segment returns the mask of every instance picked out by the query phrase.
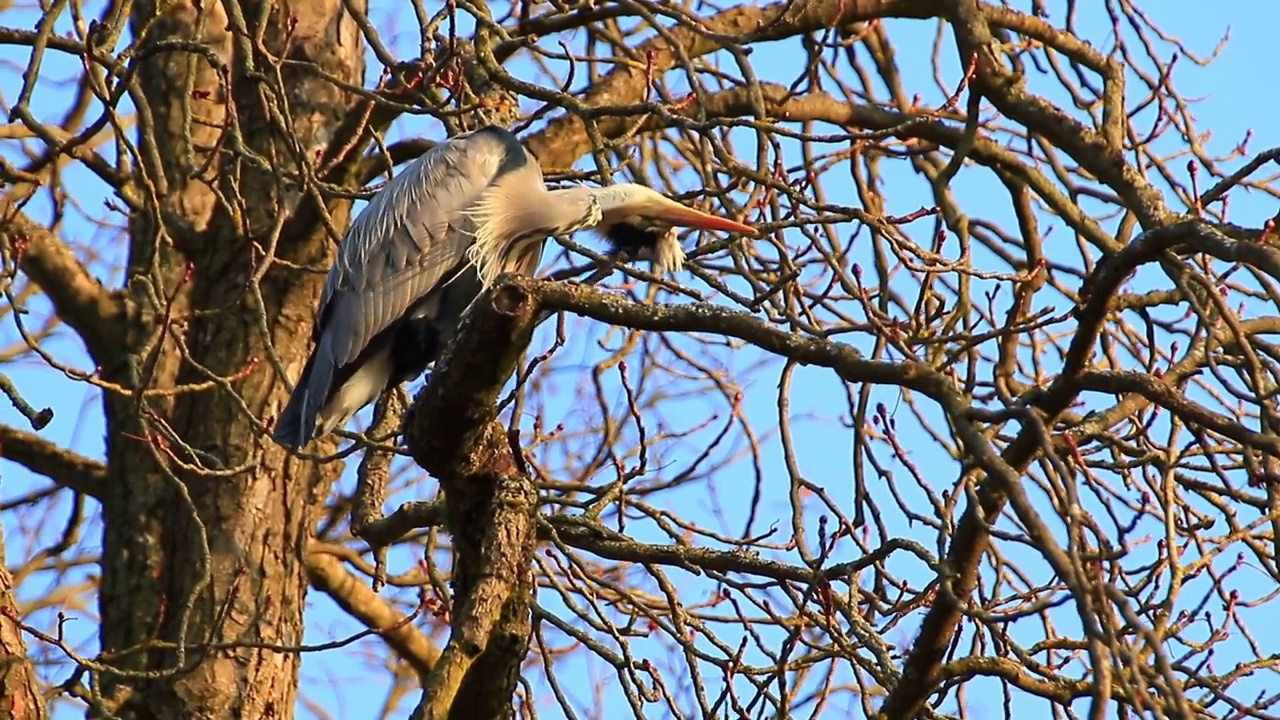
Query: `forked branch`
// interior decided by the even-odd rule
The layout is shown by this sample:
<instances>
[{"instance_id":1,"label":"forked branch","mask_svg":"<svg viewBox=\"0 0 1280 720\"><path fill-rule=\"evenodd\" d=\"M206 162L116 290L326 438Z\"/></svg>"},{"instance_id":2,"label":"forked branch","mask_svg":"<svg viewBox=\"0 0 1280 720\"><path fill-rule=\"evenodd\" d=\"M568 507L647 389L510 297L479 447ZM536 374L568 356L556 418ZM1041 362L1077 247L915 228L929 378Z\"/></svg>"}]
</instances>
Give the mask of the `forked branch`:
<instances>
[{"instance_id":1,"label":"forked branch","mask_svg":"<svg viewBox=\"0 0 1280 720\"><path fill-rule=\"evenodd\" d=\"M426 682L415 716L434 720L448 717L501 718L509 711L519 668L528 650L533 586L532 559L536 541L536 487L524 466L523 457L496 420L496 400L536 326L537 304L533 296L518 286L502 283L476 301L450 350L445 354L427 387L419 393L406 420L406 439L416 461L439 479L446 498L446 520L455 549L451 637Z\"/></svg>"}]
</instances>

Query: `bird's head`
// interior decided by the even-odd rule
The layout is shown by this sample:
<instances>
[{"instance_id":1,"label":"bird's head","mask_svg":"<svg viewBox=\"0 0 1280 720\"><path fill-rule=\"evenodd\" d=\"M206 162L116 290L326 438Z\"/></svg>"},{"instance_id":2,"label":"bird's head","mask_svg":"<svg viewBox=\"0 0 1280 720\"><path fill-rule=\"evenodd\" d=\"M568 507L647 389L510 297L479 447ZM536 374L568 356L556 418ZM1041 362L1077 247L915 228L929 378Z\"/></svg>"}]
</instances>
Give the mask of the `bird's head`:
<instances>
[{"instance_id":1,"label":"bird's head","mask_svg":"<svg viewBox=\"0 0 1280 720\"><path fill-rule=\"evenodd\" d=\"M753 235L757 232L753 227L724 218L708 214L679 203L648 187L632 183L623 183L604 188L594 189L593 193L600 206L601 216L596 228L612 245L612 251L636 259L647 259L653 261L655 272L661 274L678 269L683 265L684 253L676 236L675 227L685 227Z\"/></svg>"}]
</instances>

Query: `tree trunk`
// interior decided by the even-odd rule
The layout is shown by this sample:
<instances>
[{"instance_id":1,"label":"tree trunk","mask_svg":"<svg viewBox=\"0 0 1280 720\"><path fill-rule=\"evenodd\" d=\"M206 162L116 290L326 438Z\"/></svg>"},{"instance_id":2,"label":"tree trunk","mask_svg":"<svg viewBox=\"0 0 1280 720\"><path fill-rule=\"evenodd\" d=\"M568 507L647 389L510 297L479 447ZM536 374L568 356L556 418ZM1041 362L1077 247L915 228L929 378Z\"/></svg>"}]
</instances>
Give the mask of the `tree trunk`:
<instances>
[{"instance_id":1,"label":"tree trunk","mask_svg":"<svg viewBox=\"0 0 1280 720\"><path fill-rule=\"evenodd\" d=\"M275 255L301 265L326 265L334 246L323 230L280 238L277 218L288 218L299 206L298 157L316 160L355 99L298 64L307 63L352 84L363 83L363 48L355 22L339 0L262 7L245 1L232 13L216 1L134 2L132 25L144 48L175 40L197 41L214 57L160 48L142 64L139 141L147 184L155 188L161 221L136 219L131 226L128 327L118 356L99 358L103 378L127 388L166 389L203 382L202 390L144 396L106 393L109 478L103 499L105 527L101 603L103 651L122 653L113 663L150 676L102 678L109 708L122 718L265 718L293 716L299 654L272 648L217 647L221 643L296 646L301 642L306 581L304 554L314 515L339 468L290 458L269 440L259 420L275 415L287 394L274 360L295 378L307 354L311 320L324 275L276 266L266 270L256 295L251 281L274 245ZM348 202L332 219L345 227ZM294 61L273 66L273 55ZM258 36L268 54L253 49Z\"/></svg>"},{"instance_id":2,"label":"tree trunk","mask_svg":"<svg viewBox=\"0 0 1280 720\"><path fill-rule=\"evenodd\" d=\"M12 591L12 578L7 567L3 527L0 525L0 720L43 720L48 717L44 700L41 695L34 668L26 653L26 648L19 622L17 603Z\"/></svg>"}]
</instances>

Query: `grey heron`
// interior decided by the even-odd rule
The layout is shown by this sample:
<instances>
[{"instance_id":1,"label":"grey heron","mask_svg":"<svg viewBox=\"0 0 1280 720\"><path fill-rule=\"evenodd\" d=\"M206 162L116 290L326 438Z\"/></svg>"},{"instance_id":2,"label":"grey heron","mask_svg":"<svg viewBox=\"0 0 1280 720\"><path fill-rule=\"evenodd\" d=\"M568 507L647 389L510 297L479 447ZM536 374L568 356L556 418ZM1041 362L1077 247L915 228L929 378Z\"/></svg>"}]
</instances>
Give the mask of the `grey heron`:
<instances>
[{"instance_id":1,"label":"grey heron","mask_svg":"<svg viewBox=\"0 0 1280 720\"><path fill-rule=\"evenodd\" d=\"M314 347L273 430L274 441L293 450L334 431L389 388L420 375L448 344L466 307L502 273L534 274L547 238L594 227L611 242L614 253L653 261L657 274L680 268L684 255L671 227L685 227L753 234L753 227L686 207L645 186L630 183L598 188L547 189L537 159L506 129L490 126L441 142L407 166L374 195L344 236L320 299L313 334Z\"/></svg>"}]
</instances>

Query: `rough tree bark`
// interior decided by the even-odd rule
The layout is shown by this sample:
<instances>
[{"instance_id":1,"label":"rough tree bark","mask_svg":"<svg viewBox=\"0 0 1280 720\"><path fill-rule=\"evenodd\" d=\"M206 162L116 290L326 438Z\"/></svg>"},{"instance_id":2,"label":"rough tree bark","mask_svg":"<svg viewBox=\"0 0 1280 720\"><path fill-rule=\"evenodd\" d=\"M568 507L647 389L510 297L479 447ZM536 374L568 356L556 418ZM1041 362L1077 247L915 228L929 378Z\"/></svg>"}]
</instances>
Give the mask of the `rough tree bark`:
<instances>
[{"instance_id":1,"label":"rough tree bark","mask_svg":"<svg viewBox=\"0 0 1280 720\"><path fill-rule=\"evenodd\" d=\"M439 479L446 498L446 524L453 538L454 551L451 637L424 686L423 697L413 717L428 720L503 717L509 713L519 670L528 650L534 584L532 558L536 542L537 487L525 467L517 442L497 420L495 402L535 329L539 307L533 296L519 286L504 284L481 298L473 308L460 334L430 383L420 393L406 421L406 438L418 463Z\"/></svg>"},{"instance_id":2,"label":"rough tree bark","mask_svg":"<svg viewBox=\"0 0 1280 720\"><path fill-rule=\"evenodd\" d=\"M43 720L49 716L39 689L34 668L27 656L26 646L16 619L20 616L13 593L12 578L5 563L6 558L3 527L0 525L0 720Z\"/></svg>"},{"instance_id":3,"label":"rough tree bark","mask_svg":"<svg viewBox=\"0 0 1280 720\"><path fill-rule=\"evenodd\" d=\"M254 293L251 286L277 221L298 208L300 194L287 176L329 143L354 98L302 66L309 63L351 84L363 82L363 48L354 21L340 0L282 5L186 1L167 3L141 1L133 4L132 29L149 55L138 76L143 174L161 201L159 225L138 221L131 226L127 324L119 350L98 359L103 379L131 390L159 390L231 375L244 407L218 388L175 396L106 393L108 479L102 498L105 530L101 602L103 650L120 654L115 663L148 676L102 678L108 705L122 718L259 718L292 716L297 686L298 654L259 648L209 649L205 643L260 643L293 646L302 640L306 544L316 506L325 496L337 469L285 457L250 416L271 417L287 390L273 370L259 328L265 320L284 368L295 378L309 348L289 339L306 335L324 275L271 267ZM333 245L322 229L281 239L275 255L301 264L326 266ZM188 465L212 466L218 473L173 471L169 454ZM192 40L206 49L203 57L173 49ZM166 439L165 424L186 447ZM341 210L332 218L339 228L345 223ZM288 108L274 97L280 87ZM168 314L179 322L166 330ZM295 62L279 66L279 55Z\"/></svg>"}]
</instances>

